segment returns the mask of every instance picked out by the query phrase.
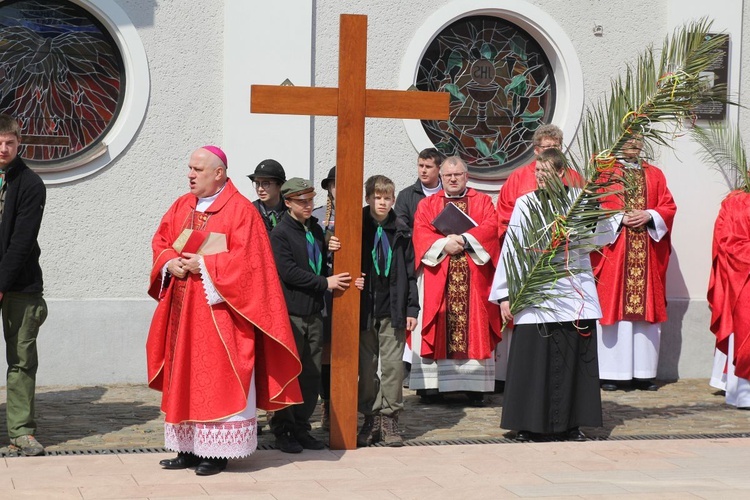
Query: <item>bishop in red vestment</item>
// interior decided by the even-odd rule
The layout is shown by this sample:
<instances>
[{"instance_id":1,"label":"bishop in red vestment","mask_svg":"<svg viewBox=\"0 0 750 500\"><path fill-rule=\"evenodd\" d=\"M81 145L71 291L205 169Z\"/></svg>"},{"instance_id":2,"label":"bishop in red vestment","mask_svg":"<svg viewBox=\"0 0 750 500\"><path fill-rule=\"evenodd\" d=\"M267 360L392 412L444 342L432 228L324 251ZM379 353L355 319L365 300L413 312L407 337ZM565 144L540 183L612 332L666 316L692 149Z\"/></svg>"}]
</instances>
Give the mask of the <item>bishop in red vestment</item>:
<instances>
[{"instance_id":1,"label":"bishop in red vestment","mask_svg":"<svg viewBox=\"0 0 750 500\"><path fill-rule=\"evenodd\" d=\"M218 473L226 466L226 459L250 455L257 446L256 406L268 410L277 410L302 401L296 378L301 367L265 226L257 211L226 176L226 157L219 148L207 146L192 153L189 165L190 193L178 198L162 219L152 242L154 259L148 293L158 301L147 340L148 386L163 393L161 407L165 415L165 447L179 452L178 457L160 462L165 468L176 469L197 466L196 473L206 475ZM225 238L225 248L209 250L205 240L208 233ZM185 230L194 230L184 248L174 244Z\"/></svg>"},{"instance_id":2,"label":"bishop in red vestment","mask_svg":"<svg viewBox=\"0 0 750 500\"><path fill-rule=\"evenodd\" d=\"M599 352L600 376L605 390L616 390L619 386L618 381L633 381L638 389L657 390L653 380L657 373L661 323L666 320L666 275L671 249L670 238L676 207L662 170L638 159L642 146L642 139L636 138L630 140L622 149L627 159L615 168L615 174L623 176L632 189L603 199L602 209L620 210L621 214L613 219L614 240L602 250L601 254L591 254L603 316L600 321Z\"/></svg>"},{"instance_id":3,"label":"bishop in red vestment","mask_svg":"<svg viewBox=\"0 0 750 500\"><path fill-rule=\"evenodd\" d=\"M726 399L727 403L744 408L750 407L750 306L750 224L750 193L738 190L730 193L723 202L715 223L712 252L712 266L707 297L711 311L710 329L716 336L716 348L729 360L726 369Z\"/></svg>"},{"instance_id":4,"label":"bishop in red vestment","mask_svg":"<svg viewBox=\"0 0 750 500\"><path fill-rule=\"evenodd\" d=\"M416 210L413 237L417 271L422 273L424 286L421 337L419 342L412 342L412 347L421 357L421 366L412 368L411 387L421 389L438 388L441 392L466 391L473 393L491 392L494 388L494 349L501 337L499 308L487 300L499 253L499 242L497 236L497 217L490 197L467 187L468 173L465 163L457 156L445 160L441 167L443 190L421 201ZM441 213L448 203L452 203L477 223L475 227L457 234L442 234L433 224L434 219ZM423 373L421 386L415 384L415 374ZM475 401L481 401L481 394L472 394Z\"/></svg>"}]
</instances>

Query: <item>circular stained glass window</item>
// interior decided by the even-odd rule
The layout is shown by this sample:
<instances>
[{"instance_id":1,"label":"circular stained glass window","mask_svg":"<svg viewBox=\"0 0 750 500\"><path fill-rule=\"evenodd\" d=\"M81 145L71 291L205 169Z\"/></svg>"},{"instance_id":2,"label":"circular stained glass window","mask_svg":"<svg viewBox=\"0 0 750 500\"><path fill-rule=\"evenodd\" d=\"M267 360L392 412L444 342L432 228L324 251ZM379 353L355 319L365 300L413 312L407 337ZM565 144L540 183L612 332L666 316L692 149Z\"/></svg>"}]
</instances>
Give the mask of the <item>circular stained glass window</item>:
<instances>
[{"instance_id":1,"label":"circular stained glass window","mask_svg":"<svg viewBox=\"0 0 750 500\"><path fill-rule=\"evenodd\" d=\"M451 93L449 121L422 121L423 128L434 145L448 156L458 155L468 163L471 176L480 179L498 179L506 177L515 168L530 161L533 155L532 136L537 127L551 121L555 102L555 82L550 63L540 45L526 32L512 23L497 17L487 16L469 16L461 19L444 28L430 43L422 58L418 69L416 87L425 91L442 91Z\"/></svg>"},{"instance_id":2,"label":"circular stained glass window","mask_svg":"<svg viewBox=\"0 0 750 500\"><path fill-rule=\"evenodd\" d=\"M115 121L125 93L125 75L122 56L116 43L105 27L87 10L70 2L53 0L10 0L0 3L0 112L16 117L22 128L22 147L20 154L34 169L51 171L70 168L102 154L107 148L100 142Z\"/></svg>"}]
</instances>

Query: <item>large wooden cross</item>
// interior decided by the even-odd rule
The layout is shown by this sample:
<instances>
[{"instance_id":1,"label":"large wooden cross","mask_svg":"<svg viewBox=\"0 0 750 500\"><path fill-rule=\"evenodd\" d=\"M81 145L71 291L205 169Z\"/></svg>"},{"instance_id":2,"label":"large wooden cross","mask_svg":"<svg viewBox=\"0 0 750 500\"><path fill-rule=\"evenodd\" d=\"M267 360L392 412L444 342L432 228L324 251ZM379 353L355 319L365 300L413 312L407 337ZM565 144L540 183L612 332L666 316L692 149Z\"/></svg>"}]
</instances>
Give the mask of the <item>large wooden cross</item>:
<instances>
[{"instance_id":1,"label":"large wooden cross","mask_svg":"<svg viewBox=\"0 0 750 500\"><path fill-rule=\"evenodd\" d=\"M336 236L342 241L342 247L334 259L334 273L349 272L353 278L359 276L361 267L361 220L364 159L364 133L366 117L410 119L449 119L449 93L374 90L366 88L367 17L363 15L341 15L340 27L338 88L324 88L251 85L251 113L337 116ZM359 322L359 291L352 286L346 292L334 294L332 326L331 423L330 445L332 449L356 449Z\"/></svg>"}]
</instances>

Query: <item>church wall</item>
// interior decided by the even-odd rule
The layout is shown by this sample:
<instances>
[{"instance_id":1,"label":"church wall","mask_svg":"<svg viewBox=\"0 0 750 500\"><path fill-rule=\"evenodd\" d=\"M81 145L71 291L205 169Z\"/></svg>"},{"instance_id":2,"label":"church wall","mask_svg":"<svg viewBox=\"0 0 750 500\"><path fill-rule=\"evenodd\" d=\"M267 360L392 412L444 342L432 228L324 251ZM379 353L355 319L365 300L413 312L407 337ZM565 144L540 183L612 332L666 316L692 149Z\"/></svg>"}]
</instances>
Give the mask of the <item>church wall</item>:
<instances>
[{"instance_id":1,"label":"church wall","mask_svg":"<svg viewBox=\"0 0 750 500\"><path fill-rule=\"evenodd\" d=\"M47 186L47 204L40 237L46 296L49 304L49 318L42 327L39 338L40 365L38 379L40 385L146 381L144 341L155 302L146 295L151 258L150 241L161 216L178 196L187 192L187 161L192 150L208 143L218 143L222 140L223 44L222 0L182 0L178 2L158 2L154 0L121 0L117 3L128 15L137 29L147 55L151 81L149 104L145 120L134 140L120 157L95 174L74 182Z\"/></svg>"},{"instance_id":2,"label":"church wall","mask_svg":"<svg viewBox=\"0 0 750 500\"><path fill-rule=\"evenodd\" d=\"M187 191L186 166L190 151L203 144L224 142L230 124L223 117L226 68L224 64L224 3L220 0L183 0L179 2L158 2L154 0L117 0L136 26L147 54L151 81L148 111L138 134L123 154L104 169L80 181L48 186L48 202L40 239L50 317L40 333L40 385L145 382L144 342L154 302L145 296L151 260L150 239L161 215L175 198ZM680 205L675 233L674 253L669 272L669 321L663 327L661 378L707 377L711 366L712 338L709 333L705 291L710 255L710 230L723 192L718 175L699 172L701 165L684 166L690 154L655 151L655 163L663 167ZM542 0L528 2L555 18L574 46L582 67L586 103L606 93L610 79L650 43L659 45L674 21L669 5L707 5L699 2L677 2L581 0L574 2ZM361 2L350 0L318 0L309 4L314 9L312 82L316 86L337 86L339 13L368 14L368 88L396 88L405 47L429 15L451 2L444 0L415 0L408 2ZM400 120L367 119L364 176L382 173L394 179L398 190L415 181L416 153ZM336 119L325 117L313 119L311 170L316 186L335 162ZM244 176L253 169L245 161L234 171L230 154L230 176ZM738 119L746 138L750 140L748 111L741 111ZM741 6L743 25L750 25L750 5ZM700 229L699 237L689 236L693 221ZM740 61L750 65L750 50L744 50ZM592 34L595 23L603 26L602 37ZM515 2L500 0L494 4L512 6ZM246 182L242 192L254 199ZM318 205L324 202L325 193L318 193ZM734 9L739 2L726 0ZM691 183L686 172L696 177Z\"/></svg>"}]
</instances>

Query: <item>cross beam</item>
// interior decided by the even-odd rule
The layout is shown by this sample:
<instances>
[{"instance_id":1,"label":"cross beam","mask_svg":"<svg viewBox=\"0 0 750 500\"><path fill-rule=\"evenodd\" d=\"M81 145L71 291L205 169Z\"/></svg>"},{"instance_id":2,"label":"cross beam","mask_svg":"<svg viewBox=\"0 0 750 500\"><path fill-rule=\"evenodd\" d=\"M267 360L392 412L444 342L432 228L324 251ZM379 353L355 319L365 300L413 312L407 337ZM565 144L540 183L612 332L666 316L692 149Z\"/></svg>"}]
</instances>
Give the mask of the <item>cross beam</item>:
<instances>
[{"instance_id":1,"label":"cross beam","mask_svg":"<svg viewBox=\"0 0 750 500\"><path fill-rule=\"evenodd\" d=\"M337 116L337 189L335 234L343 243L334 260L334 273L349 272L353 278L359 276L361 267L361 219L364 160L365 117L409 119L445 120L449 118L449 93L376 90L366 88L367 17L363 15L349 15L343 14L340 24L338 88L324 88L251 85L251 113ZM351 313L359 310L360 292L352 286L347 291L334 294L332 323L331 424L330 445L332 449L356 449L359 315Z\"/></svg>"}]
</instances>

